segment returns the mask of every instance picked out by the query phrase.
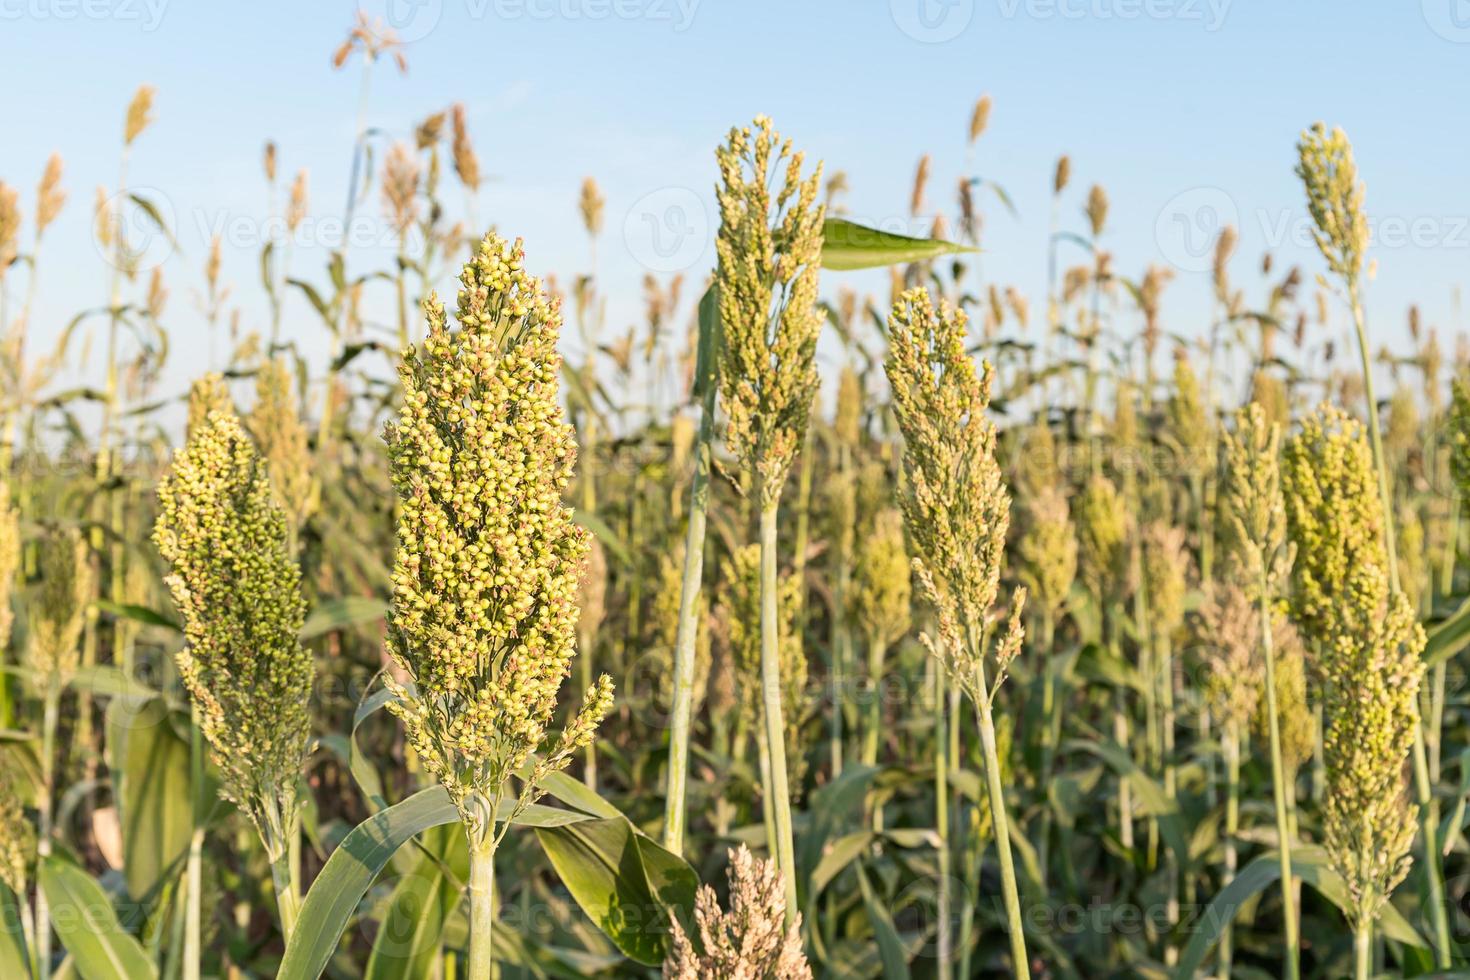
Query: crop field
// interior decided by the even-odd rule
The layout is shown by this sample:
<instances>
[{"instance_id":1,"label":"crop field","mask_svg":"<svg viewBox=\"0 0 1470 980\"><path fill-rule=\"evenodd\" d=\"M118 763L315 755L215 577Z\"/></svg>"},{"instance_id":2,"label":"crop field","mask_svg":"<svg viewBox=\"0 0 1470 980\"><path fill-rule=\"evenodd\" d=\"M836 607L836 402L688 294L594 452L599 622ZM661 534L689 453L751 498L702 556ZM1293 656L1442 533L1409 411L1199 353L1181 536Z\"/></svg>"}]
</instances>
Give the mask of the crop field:
<instances>
[{"instance_id":1,"label":"crop field","mask_svg":"<svg viewBox=\"0 0 1470 980\"><path fill-rule=\"evenodd\" d=\"M422 48L362 11L312 69L361 86L356 125L340 140L346 204L319 200L287 141L266 142L251 170L274 232L245 249L222 230L201 251L143 154L171 127L167 86L113 89L104 187L77 186L64 146L0 183L0 980L672 978L678 980L1457 976L1470 968L1470 735L1464 656L1470 637L1470 344L1414 307L1390 325L1367 300L1379 279L1374 175L1342 127L1308 117L1269 154L1304 221L1293 258L1244 253L1242 230L1221 219L1186 262L1116 257L1117 228L1155 222L1117 209L1101 176L1054 152L1023 215L1005 185L976 175L997 141L998 98L976 93L947 124L967 170L916 149L894 222L867 221L847 203L863 173L817 157L776 103L709 134L702 162L710 232L703 261L611 282L622 216L588 159L557 205L586 261L557 264L537 251L544 233L485 206L507 156L535 149L455 101L396 126L370 120L384 85L411 85ZM991 275L990 225L1039 221L1046 232L1026 286ZM292 248L293 236L325 215L384 228L386 248ZM69 220L91 236L88 297L67 296L79 258L51 234ZM1176 277L1200 287L1194 313L1170 311ZM688 218L676 193L659 199L666 228Z\"/></svg>"}]
</instances>

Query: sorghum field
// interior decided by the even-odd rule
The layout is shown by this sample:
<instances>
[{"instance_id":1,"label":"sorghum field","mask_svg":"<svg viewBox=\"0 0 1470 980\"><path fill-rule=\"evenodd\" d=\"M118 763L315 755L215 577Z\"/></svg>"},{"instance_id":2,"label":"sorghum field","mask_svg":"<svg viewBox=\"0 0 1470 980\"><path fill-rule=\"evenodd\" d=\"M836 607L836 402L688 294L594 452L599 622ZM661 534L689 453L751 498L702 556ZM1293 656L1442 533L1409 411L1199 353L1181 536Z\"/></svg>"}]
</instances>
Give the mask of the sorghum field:
<instances>
[{"instance_id":1,"label":"sorghum field","mask_svg":"<svg viewBox=\"0 0 1470 980\"><path fill-rule=\"evenodd\" d=\"M505 227L472 205L485 174L462 104L398 133L356 128L349 211L380 210L401 243L387 265L339 250L312 267L268 241L257 256L265 307L238 308L221 276L220 239L189 275L220 346L186 393L164 384L170 283L135 255L128 227L175 233L128 166L132 151L168 124L162 93L145 84L117 105L119 184L91 194L70 185L63 155L0 179L0 881L0 978L677 978L681 980L1441 976L1470 965L1463 904L1470 889L1470 742L1461 654L1470 642L1470 350L1410 316L1411 346L1385 347L1365 315L1373 202L1346 132L1311 120L1278 155L1310 217L1313 263L1298 268L1239 253L1235 228L1215 235L1208 320L1170 323L1164 265L1130 278L1108 251L1109 193L1061 155L1044 179L1052 201L1045 295L1031 295L982 274L981 222L1010 199L973 179L923 236L867 228L843 210L848 177L761 115L711 139L707 178L718 189L714 263L687 275L647 275L643 323L609 324L596 267L552 269L537 258L535 228ZM46 230L63 212L90 209L110 300L39 339L32 306L50 263ZM338 71L391 74L407 63L394 32L363 15L331 58ZM288 231L323 206L266 142L259 179ZM566 193L595 258L606 198L591 175ZM991 138L988 95L953 124L973 150ZM921 157L910 211L923 213L932 162ZM305 335L330 338L325 364L301 354ZM80 379L83 356L103 365L100 387Z\"/></svg>"}]
</instances>

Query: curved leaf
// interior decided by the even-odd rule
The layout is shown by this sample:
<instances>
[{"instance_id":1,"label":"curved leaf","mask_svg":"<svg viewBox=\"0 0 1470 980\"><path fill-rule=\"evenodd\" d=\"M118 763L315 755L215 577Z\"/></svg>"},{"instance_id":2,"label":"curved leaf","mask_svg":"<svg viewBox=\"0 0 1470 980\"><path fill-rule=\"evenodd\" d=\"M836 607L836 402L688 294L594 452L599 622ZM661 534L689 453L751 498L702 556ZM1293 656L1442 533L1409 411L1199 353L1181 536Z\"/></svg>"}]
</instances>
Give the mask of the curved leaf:
<instances>
[{"instance_id":1,"label":"curved leaf","mask_svg":"<svg viewBox=\"0 0 1470 980\"><path fill-rule=\"evenodd\" d=\"M59 857L47 856L39 864L39 884L51 909L52 924L63 945L73 957L79 974L86 980L156 980L157 970L137 939L124 930L117 917L110 897L96 881L81 868Z\"/></svg>"},{"instance_id":2,"label":"curved leaf","mask_svg":"<svg viewBox=\"0 0 1470 980\"><path fill-rule=\"evenodd\" d=\"M364 896L382 869L405 842L428 828L459 821L459 814L443 788L436 785L374 815L350 832L330 857L310 888L277 976L282 980L314 980L321 975Z\"/></svg>"}]
</instances>

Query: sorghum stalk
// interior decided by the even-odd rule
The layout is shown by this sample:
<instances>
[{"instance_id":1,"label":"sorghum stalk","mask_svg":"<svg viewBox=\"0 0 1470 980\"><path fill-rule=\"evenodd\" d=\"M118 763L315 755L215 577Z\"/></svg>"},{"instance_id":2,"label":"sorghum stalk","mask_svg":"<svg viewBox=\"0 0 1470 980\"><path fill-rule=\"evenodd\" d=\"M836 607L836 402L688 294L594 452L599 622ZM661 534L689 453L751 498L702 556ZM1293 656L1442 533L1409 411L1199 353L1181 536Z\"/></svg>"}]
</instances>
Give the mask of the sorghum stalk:
<instances>
[{"instance_id":1,"label":"sorghum stalk","mask_svg":"<svg viewBox=\"0 0 1470 980\"><path fill-rule=\"evenodd\" d=\"M702 583L712 454L713 422L718 387L712 378L703 379L702 403L694 473L690 493L690 510L686 535L675 646L674 686L663 840L664 846L676 854L682 854L686 817L685 804L688 775L699 604Z\"/></svg>"},{"instance_id":2,"label":"sorghum stalk","mask_svg":"<svg viewBox=\"0 0 1470 980\"><path fill-rule=\"evenodd\" d=\"M1009 521L1010 501L995 455L996 430L986 415L993 369L987 364L980 374L966 351L965 315L945 305L936 312L927 290L914 289L899 296L888 319L890 348L885 364L905 449L901 504L916 555L913 566L938 621L937 637L924 634L925 644L976 706L993 830L1000 867L1014 975L1026 979L1030 974L1010 842L993 711L993 699L1023 641L1024 587L1013 598L1007 627L993 650L998 670L993 684L987 677L986 664L990 612L998 597L999 579Z\"/></svg>"},{"instance_id":3,"label":"sorghum stalk","mask_svg":"<svg viewBox=\"0 0 1470 980\"><path fill-rule=\"evenodd\" d=\"M816 202L822 167L803 180L804 155L782 140L767 117L758 117L752 128L732 128L726 145L716 151L722 178L718 196L722 222L717 239L720 322L726 334L720 380L728 415L727 444L748 471L758 497L761 552L761 700L771 762L767 801L774 809L778 866L785 880L788 919L797 913L794 847L791 822L778 635L777 518L781 495L791 464L808 429L810 409L818 385L814 351L822 320L816 301L824 208Z\"/></svg>"},{"instance_id":4,"label":"sorghum stalk","mask_svg":"<svg viewBox=\"0 0 1470 980\"><path fill-rule=\"evenodd\" d=\"M450 330L444 306L433 296L424 304L430 332L420 347L405 349L399 372L404 391L400 415L385 430L393 482L400 501L390 620L391 656L412 682L411 688L390 676L384 682L395 698L388 707L403 722L410 745L428 773L444 786L466 829L471 861L469 978L487 980L493 972L494 860L496 849L520 813L544 792L539 785L587 745L612 702L612 682L604 675L586 691L581 707L559 734L548 732L574 654L578 585L589 545L562 500L575 461L576 444L558 401L560 308L525 270L522 247L488 235L461 273L456 330Z\"/></svg>"},{"instance_id":5,"label":"sorghum stalk","mask_svg":"<svg viewBox=\"0 0 1470 980\"><path fill-rule=\"evenodd\" d=\"M83 634L85 610L91 602L97 584L88 544L77 531L55 532L44 539L38 556L40 591L30 617L29 663L43 694L41 781L37 789L38 825L37 856L42 860L51 855L56 787L55 759L60 696L78 671L78 642ZM51 934L49 907L44 891L37 890L35 920L38 975L43 980L50 976Z\"/></svg>"},{"instance_id":6,"label":"sorghum stalk","mask_svg":"<svg viewBox=\"0 0 1470 980\"><path fill-rule=\"evenodd\" d=\"M1357 171L1350 142L1339 127L1329 133L1321 121L1303 133L1298 145L1299 163L1296 172L1303 182L1314 223L1313 236L1331 271L1342 279L1351 309L1367 405L1369 434L1377 476L1377 489L1383 511L1382 529L1390 589L1401 592L1388 465L1385 457L1361 294L1361 279L1369 237L1364 200L1366 191ZM1429 778L1422 718L1415 718L1412 753L1415 788L1421 822L1420 833L1437 968L1449 969L1453 960L1451 946L1432 790Z\"/></svg>"}]
</instances>

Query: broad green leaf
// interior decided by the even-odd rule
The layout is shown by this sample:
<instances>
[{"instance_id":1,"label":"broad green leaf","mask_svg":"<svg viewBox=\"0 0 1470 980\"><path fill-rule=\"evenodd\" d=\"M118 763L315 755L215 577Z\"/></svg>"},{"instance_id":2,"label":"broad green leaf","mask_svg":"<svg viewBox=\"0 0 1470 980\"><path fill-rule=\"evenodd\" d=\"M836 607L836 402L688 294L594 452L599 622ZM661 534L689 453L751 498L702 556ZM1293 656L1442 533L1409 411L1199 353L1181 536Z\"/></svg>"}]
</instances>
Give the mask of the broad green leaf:
<instances>
[{"instance_id":1,"label":"broad green leaf","mask_svg":"<svg viewBox=\"0 0 1470 980\"><path fill-rule=\"evenodd\" d=\"M1101 758L1122 777L1128 780L1137 800L1139 816L1155 816L1166 844L1184 866L1189 863L1189 848L1177 802L1169 799L1162 786L1137 766L1127 751L1111 741L1099 743L1073 739L1066 744L1066 751L1088 752Z\"/></svg>"},{"instance_id":2,"label":"broad green leaf","mask_svg":"<svg viewBox=\"0 0 1470 980\"><path fill-rule=\"evenodd\" d=\"M712 390L718 383L718 364L722 338L722 324L719 314L719 296L717 283L712 283L702 296L698 305L698 340L692 396L699 399Z\"/></svg>"},{"instance_id":3,"label":"broad green leaf","mask_svg":"<svg viewBox=\"0 0 1470 980\"><path fill-rule=\"evenodd\" d=\"M460 905L469 861L467 837L458 825L446 825L426 831L422 855L413 870L398 880L379 928L365 974L365 980L411 980L432 975L432 961L439 952L445 923Z\"/></svg>"},{"instance_id":4,"label":"broad green leaf","mask_svg":"<svg viewBox=\"0 0 1470 980\"><path fill-rule=\"evenodd\" d=\"M1196 976L1206 957L1218 941L1222 932L1233 920L1243 904L1278 881L1280 877L1280 858L1275 852L1258 857L1245 867L1232 882L1220 891L1192 925L1193 935L1180 958L1173 975L1180 980L1189 980ZM1328 864L1323 849L1314 845L1295 848L1292 855L1292 871L1344 911L1348 904L1347 884ZM1384 937L1416 947L1426 946L1424 939L1391 904L1385 904L1377 924Z\"/></svg>"},{"instance_id":5,"label":"broad green leaf","mask_svg":"<svg viewBox=\"0 0 1470 980\"><path fill-rule=\"evenodd\" d=\"M635 830L624 817L588 820L558 828L537 828L537 836L561 880L581 908L626 956L648 966L661 964L666 954L670 914L686 915L691 912L699 878L688 864Z\"/></svg>"},{"instance_id":6,"label":"broad green leaf","mask_svg":"<svg viewBox=\"0 0 1470 980\"><path fill-rule=\"evenodd\" d=\"M97 882L81 868L59 857L50 856L41 860L39 867L39 884L50 907L53 926L62 944L74 958L78 973L86 980L155 980L158 972L137 939L125 931L118 919L109 896Z\"/></svg>"},{"instance_id":7,"label":"broad green leaf","mask_svg":"<svg viewBox=\"0 0 1470 980\"><path fill-rule=\"evenodd\" d=\"M841 218L827 218L824 223L822 265L825 269L839 271L884 267L910 263L951 254L980 251L976 248L935 239L914 238L864 226Z\"/></svg>"},{"instance_id":8,"label":"broad green leaf","mask_svg":"<svg viewBox=\"0 0 1470 980\"><path fill-rule=\"evenodd\" d=\"M278 974L279 980L315 980L325 969L366 892L386 864L406 841L429 828L459 821L459 814L443 788L436 785L374 815L350 832L327 861L308 892Z\"/></svg>"},{"instance_id":9,"label":"broad green leaf","mask_svg":"<svg viewBox=\"0 0 1470 980\"><path fill-rule=\"evenodd\" d=\"M81 666L77 671L70 685L74 690L90 693L95 695L146 698L157 696L159 692L146 684L128 676L121 668L110 665Z\"/></svg>"},{"instance_id":10,"label":"broad green leaf","mask_svg":"<svg viewBox=\"0 0 1470 980\"><path fill-rule=\"evenodd\" d=\"M161 699L151 699L140 706L120 705L108 715L115 729L122 729L121 751L124 758L114 760L122 775L119 805L123 841L124 869L129 896L139 900L151 891L188 846L192 830L189 745L175 733L168 723L168 708Z\"/></svg>"},{"instance_id":11,"label":"broad green leaf","mask_svg":"<svg viewBox=\"0 0 1470 980\"><path fill-rule=\"evenodd\" d=\"M1423 656L1426 664L1432 666L1447 660L1462 648L1467 640L1470 640L1470 599L1466 599L1450 616L1429 630Z\"/></svg>"},{"instance_id":12,"label":"broad green leaf","mask_svg":"<svg viewBox=\"0 0 1470 980\"><path fill-rule=\"evenodd\" d=\"M377 598L361 596L345 596L324 601L311 610L299 634L299 639L305 641L330 632L352 626L375 622L382 619L387 610L387 603Z\"/></svg>"}]
</instances>

